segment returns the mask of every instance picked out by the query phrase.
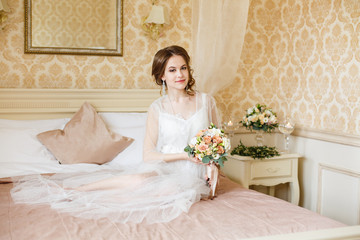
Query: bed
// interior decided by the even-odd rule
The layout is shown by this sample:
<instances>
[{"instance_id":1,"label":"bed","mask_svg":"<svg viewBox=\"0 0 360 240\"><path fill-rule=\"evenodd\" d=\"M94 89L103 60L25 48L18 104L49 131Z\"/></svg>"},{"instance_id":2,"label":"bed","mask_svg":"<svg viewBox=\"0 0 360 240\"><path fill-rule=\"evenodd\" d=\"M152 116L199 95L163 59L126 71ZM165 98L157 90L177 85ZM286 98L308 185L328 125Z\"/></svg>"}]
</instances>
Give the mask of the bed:
<instances>
[{"instance_id":1,"label":"bed","mask_svg":"<svg viewBox=\"0 0 360 240\"><path fill-rule=\"evenodd\" d=\"M0 147L2 156L0 160L0 239L291 239L360 239L360 230L358 226L348 226L277 198L244 188L230 180L222 172L217 197L212 200L202 200L192 206L188 212L167 223L148 224L142 223L119 224L106 219L92 220L77 218L65 213L59 213L46 205L34 205L14 204L10 194L14 179L18 176L37 174L49 174L60 172L94 171L98 169L135 163L140 160L146 117L146 111L151 102L159 96L159 90L72 90L0 89ZM72 164L59 164L54 157L36 138L37 134L44 131L63 128L71 119L75 112L82 106L84 102L90 103L96 110L107 126L112 131L134 139L133 143L109 162L101 165L84 163Z\"/></svg>"}]
</instances>

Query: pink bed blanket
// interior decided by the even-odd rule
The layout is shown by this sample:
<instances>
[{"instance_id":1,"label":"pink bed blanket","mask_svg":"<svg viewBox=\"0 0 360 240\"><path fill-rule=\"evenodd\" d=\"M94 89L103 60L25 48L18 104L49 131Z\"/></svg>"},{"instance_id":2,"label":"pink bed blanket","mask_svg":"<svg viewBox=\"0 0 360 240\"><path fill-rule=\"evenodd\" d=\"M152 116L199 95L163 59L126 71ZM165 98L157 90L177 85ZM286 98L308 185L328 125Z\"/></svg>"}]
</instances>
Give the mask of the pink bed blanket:
<instances>
[{"instance_id":1,"label":"pink bed blanket","mask_svg":"<svg viewBox=\"0 0 360 240\"><path fill-rule=\"evenodd\" d=\"M148 224L121 224L112 222L106 219L96 220L89 220L74 217L65 213L59 213L46 205L32 205L14 204L11 198L10 191L12 183L3 178L0 187L0 239L52 239L73 239L142 239L181 239L188 240L195 239L199 240L204 239L208 240L215 239L243 239L262 236L308 231L346 226L343 224L282 200L252 190L246 189L222 176L217 198L210 200L202 200L191 207L188 213L184 213L179 217L168 223Z\"/></svg>"}]
</instances>

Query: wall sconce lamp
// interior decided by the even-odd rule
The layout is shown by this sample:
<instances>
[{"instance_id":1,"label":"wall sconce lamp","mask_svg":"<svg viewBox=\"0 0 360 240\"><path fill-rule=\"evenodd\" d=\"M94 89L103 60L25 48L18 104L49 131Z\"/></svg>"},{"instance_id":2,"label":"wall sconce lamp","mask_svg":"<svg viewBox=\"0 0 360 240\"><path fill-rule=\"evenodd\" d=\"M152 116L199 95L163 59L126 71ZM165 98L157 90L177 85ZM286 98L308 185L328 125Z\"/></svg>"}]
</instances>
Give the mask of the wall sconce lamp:
<instances>
[{"instance_id":1,"label":"wall sconce lamp","mask_svg":"<svg viewBox=\"0 0 360 240\"><path fill-rule=\"evenodd\" d=\"M7 19L7 16L5 12L10 12L10 9L7 3L7 0L0 0L0 24L1 29L4 29L1 26Z\"/></svg>"},{"instance_id":2,"label":"wall sconce lamp","mask_svg":"<svg viewBox=\"0 0 360 240\"><path fill-rule=\"evenodd\" d=\"M143 19L143 28L148 35L149 35L151 39L157 40L162 34L162 30L164 26L164 24L169 24L169 21L168 16L165 10L162 6L156 5L155 6L155 1L153 1L152 7L149 15Z\"/></svg>"}]
</instances>

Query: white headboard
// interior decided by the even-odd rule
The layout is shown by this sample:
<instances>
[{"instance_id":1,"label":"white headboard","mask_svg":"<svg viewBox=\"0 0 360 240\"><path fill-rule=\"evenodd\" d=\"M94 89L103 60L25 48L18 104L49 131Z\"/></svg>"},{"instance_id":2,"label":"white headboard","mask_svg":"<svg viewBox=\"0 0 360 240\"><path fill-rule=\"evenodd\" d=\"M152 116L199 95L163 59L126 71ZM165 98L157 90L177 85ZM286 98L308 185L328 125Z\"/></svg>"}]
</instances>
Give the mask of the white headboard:
<instances>
[{"instance_id":1,"label":"white headboard","mask_svg":"<svg viewBox=\"0 0 360 240\"><path fill-rule=\"evenodd\" d=\"M149 106L154 100L160 96L160 91L156 89L68 89L12 89L4 88L0 90L0 118L5 119L45 119L66 117L70 117L79 109L82 104L86 101L93 105L98 112L146 112Z\"/></svg>"}]
</instances>

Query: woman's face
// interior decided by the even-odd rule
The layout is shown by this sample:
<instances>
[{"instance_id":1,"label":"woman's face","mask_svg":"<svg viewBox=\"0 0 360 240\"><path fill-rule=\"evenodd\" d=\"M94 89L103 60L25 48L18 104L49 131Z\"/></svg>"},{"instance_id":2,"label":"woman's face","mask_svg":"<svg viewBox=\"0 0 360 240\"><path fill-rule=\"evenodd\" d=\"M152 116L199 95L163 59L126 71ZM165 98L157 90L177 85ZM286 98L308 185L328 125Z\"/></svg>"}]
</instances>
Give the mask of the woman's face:
<instances>
[{"instance_id":1,"label":"woman's face","mask_svg":"<svg viewBox=\"0 0 360 240\"><path fill-rule=\"evenodd\" d=\"M169 91L176 90L184 90L187 85L189 78L189 72L188 67L185 61L182 56L176 55L171 57L170 57L165 68L164 75L162 76L162 80L165 80Z\"/></svg>"}]
</instances>

